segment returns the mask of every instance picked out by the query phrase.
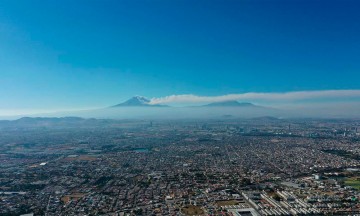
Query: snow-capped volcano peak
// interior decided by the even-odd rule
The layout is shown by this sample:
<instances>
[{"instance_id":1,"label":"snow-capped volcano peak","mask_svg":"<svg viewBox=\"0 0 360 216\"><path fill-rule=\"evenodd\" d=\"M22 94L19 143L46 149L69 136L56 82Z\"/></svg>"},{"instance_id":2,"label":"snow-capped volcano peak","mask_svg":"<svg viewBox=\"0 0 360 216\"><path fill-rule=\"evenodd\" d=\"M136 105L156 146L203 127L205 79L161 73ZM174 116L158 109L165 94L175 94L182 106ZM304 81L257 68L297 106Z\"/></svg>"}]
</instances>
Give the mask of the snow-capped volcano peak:
<instances>
[{"instance_id":1,"label":"snow-capped volcano peak","mask_svg":"<svg viewBox=\"0 0 360 216\"><path fill-rule=\"evenodd\" d=\"M154 104L156 105L150 104L150 100L148 98L141 96L135 96L122 103L118 104L112 107L116 107L131 106L149 106L158 107L163 106L165 105L160 105Z\"/></svg>"},{"instance_id":2,"label":"snow-capped volcano peak","mask_svg":"<svg viewBox=\"0 0 360 216\"><path fill-rule=\"evenodd\" d=\"M132 98L127 101L129 101L140 104L149 104L150 102L150 100L145 97L141 96L136 96L132 97Z\"/></svg>"}]
</instances>

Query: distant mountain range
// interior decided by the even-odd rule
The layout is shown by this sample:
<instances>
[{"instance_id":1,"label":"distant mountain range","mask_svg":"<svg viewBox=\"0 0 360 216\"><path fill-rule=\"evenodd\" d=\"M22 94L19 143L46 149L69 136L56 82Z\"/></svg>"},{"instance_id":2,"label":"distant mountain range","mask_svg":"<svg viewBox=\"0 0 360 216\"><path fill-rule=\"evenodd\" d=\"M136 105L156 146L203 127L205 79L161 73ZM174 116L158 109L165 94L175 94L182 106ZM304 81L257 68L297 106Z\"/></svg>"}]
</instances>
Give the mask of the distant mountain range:
<instances>
[{"instance_id":1,"label":"distant mountain range","mask_svg":"<svg viewBox=\"0 0 360 216\"><path fill-rule=\"evenodd\" d=\"M233 100L210 103L205 105L176 107L160 104L152 104L150 99L142 96L135 96L123 102L106 108L75 113L70 113L71 116L78 116L88 118L105 118L109 119L113 118L118 119L145 119L149 118L154 119L185 119L200 118L204 119L223 118L248 118L264 116L279 116L279 112L275 109L268 107L258 106L254 104L245 102L240 102Z\"/></svg>"},{"instance_id":2,"label":"distant mountain range","mask_svg":"<svg viewBox=\"0 0 360 216\"><path fill-rule=\"evenodd\" d=\"M78 111L72 111L52 113L46 113L34 115L29 115L32 117L59 117L74 116L89 119L93 118L100 119L181 119L201 119L246 118L250 118L266 116L282 117L285 113L283 111L268 107L258 106L251 103L233 101L226 101L210 103L205 105L180 107L175 107L159 104L152 104L150 100L145 97L139 96L135 96L122 103L112 106L104 108ZM52 119L45 119L37 118L36 121L36 125L41 126L45 126L50 124L63 125L63 121L68 122L74 122L74 126L80 123L86 123L88 122L76 118ZM22 118L13 124L30 125L34 125L33 119ZM8 122L2 122L4 127ZM24 116L18 116L19 118Z\"/></svg>"},{"instance_id":3,"label":"distant mountain range","mask_svg":"<svg viewBox=\"0 0 360 216\"><path fill-rule=\"evenodd\" d=\"M112 106L111 105L112 108L121 107L169 107L168 105L154 104L149 103L151 102L151 101L145 97L141 96L135 96L122 103ZM229 101L216 102L200 106L197 107L261 107L255 105L251 103L242 102L241 104L240 102L233 100Z\"/></svg>"}]
</instances>

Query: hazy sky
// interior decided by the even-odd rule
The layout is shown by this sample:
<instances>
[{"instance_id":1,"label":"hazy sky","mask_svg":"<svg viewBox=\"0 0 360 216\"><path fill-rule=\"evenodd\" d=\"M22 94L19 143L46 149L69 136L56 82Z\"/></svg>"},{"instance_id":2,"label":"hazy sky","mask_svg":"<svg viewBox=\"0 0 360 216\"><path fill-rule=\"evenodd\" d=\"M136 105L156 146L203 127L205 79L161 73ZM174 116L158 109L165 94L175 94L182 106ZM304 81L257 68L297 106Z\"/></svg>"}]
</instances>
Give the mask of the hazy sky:
<instances>
[{"instance_id":1,"label":"hazy sky","mask_svg":"<svg viewBox=\"0 0 360 216\"><path fill-rule=\"evenodd\" d=\"M113 0L0 0L0 110L23 109L66 109L109 106L121 102L134 95L141 95L151 98L155 97L160 99L170 95L187 95L216 96L254 92L261 93L334 90L360 90L360 1L298 0L271 1L247 0L218 1L208 0L187 1L175 0ZM359 95L356 91L355 96L342 95L339 101L359 101Z\"/></svg>"}]
</instances>

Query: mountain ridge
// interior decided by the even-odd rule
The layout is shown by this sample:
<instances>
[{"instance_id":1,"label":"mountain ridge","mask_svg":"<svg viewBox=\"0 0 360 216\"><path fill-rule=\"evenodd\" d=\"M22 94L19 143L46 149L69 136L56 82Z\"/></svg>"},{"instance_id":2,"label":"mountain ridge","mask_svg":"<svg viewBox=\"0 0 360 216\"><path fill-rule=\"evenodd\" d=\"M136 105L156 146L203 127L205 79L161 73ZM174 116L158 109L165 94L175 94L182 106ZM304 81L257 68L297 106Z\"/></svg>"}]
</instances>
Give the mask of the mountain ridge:
<instances>
[{"instance_id":1,"label":"mountain ridge","mask_svg":"<svg viewBox=\"0 0 360 216\"><path fill-rule=\"evenodd\" d=\"M247 102L239 102L235 100L231 100L227 101L215 102L204 105L201 107L259 107L251 103Z\"/></svg>"}]
</instances>

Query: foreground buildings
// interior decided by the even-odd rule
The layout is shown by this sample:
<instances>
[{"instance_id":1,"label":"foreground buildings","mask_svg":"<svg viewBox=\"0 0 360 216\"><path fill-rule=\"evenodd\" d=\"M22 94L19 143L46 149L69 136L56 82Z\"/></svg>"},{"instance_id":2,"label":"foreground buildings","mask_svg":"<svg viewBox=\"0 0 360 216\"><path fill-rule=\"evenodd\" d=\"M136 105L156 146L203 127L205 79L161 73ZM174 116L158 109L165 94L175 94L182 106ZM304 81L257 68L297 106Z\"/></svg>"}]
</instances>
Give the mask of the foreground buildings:
<instances>
[{"instance_id":1,"label":"foreground buildings","mask_svg":"<svg viewBox=\"0 0 360 216\"><path fill-rule=\"evenodd\" d=\"M360 171L360 138L357 128L360 127L360 122L355 120L282 120L270 118L260 118L248 120L238 119L197 121L126 121L104 120L71 120L71 124L47 121L43 119L31 126L18 124L12 126L0 127L0 215L16 215L32 213L36 215L244 215L347 215L360 214Z\"/></svg>"}]
</instances>

